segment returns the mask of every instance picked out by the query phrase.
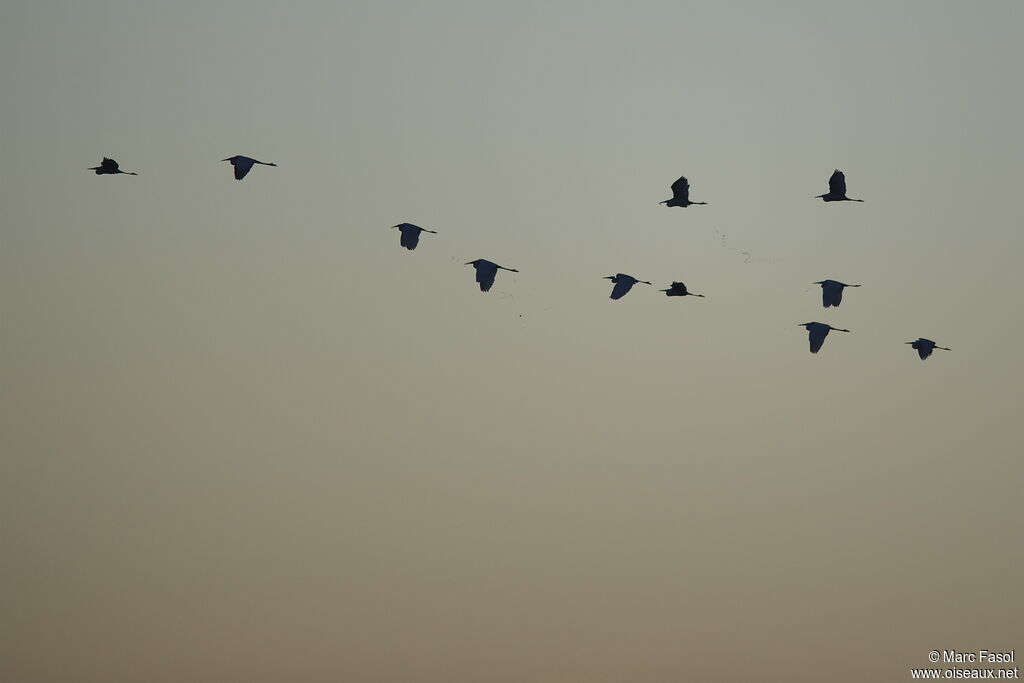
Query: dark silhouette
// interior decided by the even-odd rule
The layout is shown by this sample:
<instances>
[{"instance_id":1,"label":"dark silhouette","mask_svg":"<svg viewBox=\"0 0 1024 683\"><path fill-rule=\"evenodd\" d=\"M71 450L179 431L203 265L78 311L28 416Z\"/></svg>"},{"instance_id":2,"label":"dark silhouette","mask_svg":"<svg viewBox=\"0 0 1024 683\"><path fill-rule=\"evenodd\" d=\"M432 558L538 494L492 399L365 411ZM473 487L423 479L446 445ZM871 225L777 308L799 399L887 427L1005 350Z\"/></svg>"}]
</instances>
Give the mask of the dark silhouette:
<instances>
[{"instance_id":1,"label":"dark silhouette","mask_svg":"<svg viewBox=\"0 0 1024 683\"><path fill-rule=\"evenodd\" d=\"M809 347L811 353L817 353L821 348L830 330L848 332L850 330L839 328L835 328L823 323L817 322L809 322L798 325L808 330L809 334Z\"/></svg>"},{"instance_id":2,"label":"dark silhouette","mask_svg":"<svg viewBox=\"0 0 1024 683\"><path fill-rule=\"evenodd\" d=\"M276 163L262 162L246 156L237 155L221 160L230 162L234 168L234 176L236 180L242 180L250 171L254 164L259 164L277 167Z\"/></svg>"},{"instance_id":3,"label":"dark silhouette","mask_svg":"<svg viewBox=\"0 0 1024 683\"><path fill-rule=\"evenodd\" d=\"M438 232L431 230L409 223L402 223L390 227L397 228L400 230L400 242L401 246L409 250L414 250L418 244L421 232L428 232L434 234Z\"/></svg>"},{"instance_id":4,"label":"dark silhouette","mask_svg":"<svg viewBox=\"0 0 1024 683\"><path fill-rule=\"evenodd\" d=\"M672 282L670 289L659 290L666 293L666 296L692 296L703 297L705 295L689 292L685 284L681 282Z\"/></svg>"},{"instance_id":5,"label":"dark silhouette","mask_svg":"<svg viewBox=\"0 0 1024 683\"><path fill-rule=\"evenodd\" d=\"M476 272L476 282L479 283L481 292L486 292L492 287L498 270L501 269L513 272L519 272L518 270L504 267L485 259L478 259L467 263L464 265L473 265Z\"/></svg>"},{"instance_id":6,"label":"dark silhouette","mask_svg":"<svg viewBox=\"0 0 1024 683\"><path fill-rule=\"evenodd\" d=\"M917 350L921 360L927 359L932 353L934 349L951 350L950 348L938 346L934 341L924 338L920 338L911 342L905 342Z\"/></svg>"},{"instance_id":7,"label":"dark silhouette","mask_svg":"<svg viewBox=\"0 0 1024 683\"><path fill-rule=\"evenodd\" d=\"M862 202L865 200L859 199L851 199L846 196L846 183L844 173L837 169L835 169L829 180L829 192L825 194L816 196L816 198L822 198L824 202L841 201L851 201Z\"/></svg>"},{"instance_id":8,"label":"dark silhouette","mask_svg":"<svg viewBox=\"0 0 1024 683\"><path fill-rule=\"evenodd\" d=\"M104 157L100 165L96 167L89 168L88 170L93 170L97 175L114 174L139 175L136 172L127 172L120 170L117 162L110 158Z\"/></svg>"},{"instance_id":9,"label":"dark silhouette","mask_svg":"<svg viewBox=\"0 0 1024 683\"><path fill-rule=\"evenodd\" d=\"M658 203L664 204L669 207L679 206L684 208L690 205L705 205L707 202L691 202L689 199L689 185L688 181L685 177L681 177L670 186L674 197Z\"/></svg>"},{"instance_id":10,"label":"dark silhouette","mask_svg":"<svg viewBox=\"0 0 1024 683\"><path fill-rule=\"evenodd\" d=\"M601 279L610 279L615 285L610 296L611 299L616 300L621 298L630 291L634 284L638 282L651 285L651 282L639 280L629 275L619 273L613 276L607 276Z\"/></svg>"},{"instance_id":11,"label":"dark silhouette","mask_svg":"<svg viewBox=\"0 0 1024 683\"><path fill-rule=\"evenodd\" d=\"M842 301L843 289L846 287L860 287L860 284L850 285L837 281L829 279L813 283L821 285L823 306L826 308L833 306L838 307Z\"/></svg>"}]
</instances>

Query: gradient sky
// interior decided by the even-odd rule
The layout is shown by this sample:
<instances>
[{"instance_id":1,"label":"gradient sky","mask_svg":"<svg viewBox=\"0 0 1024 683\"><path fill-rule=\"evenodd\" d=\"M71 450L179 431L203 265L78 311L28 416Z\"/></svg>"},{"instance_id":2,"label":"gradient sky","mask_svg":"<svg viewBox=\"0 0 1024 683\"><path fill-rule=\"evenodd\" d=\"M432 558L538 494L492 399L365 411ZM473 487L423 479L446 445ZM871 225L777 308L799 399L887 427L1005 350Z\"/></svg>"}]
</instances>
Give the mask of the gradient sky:
<instances>
[{"instance_id":1,"label":"gradient sky","mask_svg":"<svg viewBox=\"0 0 1024 683\"><path fill-rule=\"evenodd\" d=\"M560 683L907 680L932 649L1024 651L1021 424L1021 305L1024 6L1020 2L708 3L652 2L13 2L0 7L0 82L4 163L0 169L0 548L0 680L24 683L299 681ZM679 279L708 298L669 299L645 284L616 302L604 277L619 271L665 286ZM466 262L479 257L514 268L482 295ZM705 206L672 210L658 205L682 173ZM837 309L822 310L817 279L862 283ZM834 167L845 170L854 204L816 201ZM811 356L801 324L813 319L845 328ZM439 231L408 253L390 226L405 220ZM236 182L223 158L238 153L277 163ZM921 362L905 343L922 335L954 349ZM97 177L87 170L107 154L139 176Z\"/></svg>"}]
</instances>

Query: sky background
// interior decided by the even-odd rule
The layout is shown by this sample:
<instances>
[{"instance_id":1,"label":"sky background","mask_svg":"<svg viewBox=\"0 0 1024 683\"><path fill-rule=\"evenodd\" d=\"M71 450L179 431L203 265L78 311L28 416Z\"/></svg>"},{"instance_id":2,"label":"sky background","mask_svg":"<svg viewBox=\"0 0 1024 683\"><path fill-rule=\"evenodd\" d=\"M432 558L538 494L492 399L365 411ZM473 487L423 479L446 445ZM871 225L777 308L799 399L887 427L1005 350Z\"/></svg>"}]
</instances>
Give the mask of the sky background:
<instances>
[{"instance_id":1,"label":"sky background","mask_svg":"<svg viewBox=\"0 0 1024 683\"><path fill-rule=\"evenodd\" d=\"M932 649L1024 651L1021 422L1021 305L1024 6L1020 2L708 3L652 2L12 2L0 6L0 90L4 97L0 181L0 679L25 683L299 681L563 683L906 680ZM481 294L466 263L479 257L516 269ZM811 356L801 323L815 320L846 328ZM826 311L815 282L826 277L863 285ZM224 158L238 153L277 163L236 182ZM680 174L705 207L659 207ZM390 226L406 220L436 230L408 253ZM612 302L607 276L620 271L654 282ZM853 203L821 203L832 169L844 169ZM906 342L922 335L952 348L921 362ZM107 155L138 176L98 177L86 170ZM708 298L669 299L657 291L676 279Z\"/></svg>"}]
</instances>

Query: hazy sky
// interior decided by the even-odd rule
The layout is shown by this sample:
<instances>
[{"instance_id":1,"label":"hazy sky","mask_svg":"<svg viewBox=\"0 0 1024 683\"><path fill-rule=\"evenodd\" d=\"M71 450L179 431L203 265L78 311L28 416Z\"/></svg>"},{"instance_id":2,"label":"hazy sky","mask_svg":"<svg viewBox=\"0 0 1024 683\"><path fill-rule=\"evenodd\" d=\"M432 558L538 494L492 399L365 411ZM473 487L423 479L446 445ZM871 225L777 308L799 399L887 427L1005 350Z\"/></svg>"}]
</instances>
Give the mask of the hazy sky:
<instances>
[{"instance_id":1,"label":"hazy sky","mask_svg":"<svg viewBox=\"0 0 1024 683\"><path fill-rule=\"evenodd\" d=\"M654 2L12 2L0 7L3 166L0 170L0 680L24 683L291 681L569 683L907 680L932 649L1024 651L1021 308L1024 7L1020 2L708 3ZM479 257L513 268L482 295L466 262ZM815 320L846 328L812 356L801 323ZM838 309L822 309L817 279L858 283ZM390 226L405 220L439 231L408 253ZM706 207L659 207L682 173ZM224 158L238 153L277 163L236 182ZM832 169L844 169L854 203L821 203ZM653 281L616 302L607 297L616 271ZM106 154L139 176L98 177L86 170ZM922 363L906 342L922 335L950 348ZM679 279L708 298L667 299L658 290Z\"/></svg>"}]
</instances>

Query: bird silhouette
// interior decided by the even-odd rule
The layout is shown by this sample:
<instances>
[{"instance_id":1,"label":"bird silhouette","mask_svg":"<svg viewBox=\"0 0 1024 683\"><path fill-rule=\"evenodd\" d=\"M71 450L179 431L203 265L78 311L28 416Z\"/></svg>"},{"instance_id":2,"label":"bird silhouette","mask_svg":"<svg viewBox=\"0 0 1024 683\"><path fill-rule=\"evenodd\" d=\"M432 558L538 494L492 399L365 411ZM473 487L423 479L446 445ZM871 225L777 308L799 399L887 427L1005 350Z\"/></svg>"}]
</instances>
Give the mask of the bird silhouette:
<instances>
[{"instance_id":1,"label":"bird silhouette","mask_svg":"<svg viewBox=\"0 0 1024 683\"><path fill-rule=\"evenodd\" d=\"M613 276L607 276L601 279L610 279L615 285L611 293L610 298L614 300L620 299L628 293L634 285L639 282L650 285L653 283L647 281L639 280L629 275L619 273Z\"/></svg>"},{"instance_id":2,"label":"bird silhouette","mask_svg":"<svg viewBox=\"0 0 1024 683\"><path fill-rule=\"evenodd\" d=\"M423 228L419 226L409 223L401 223L390 227L397 228L400 230L400 242L401 246L409 250L414 250L418 245L421 231L436 234L436 231Z\"/></svg>"},{"instance_id":3,"label":"bird silhouette","mask_svg":"<svg viewBox=\"0 0 1024 683\"><path fill-rule=\"evenodd\" d=\"M242 180L249 172L255 164L267 165L277 167L276 163L262 162L252 158L240 155L238 155L221 160L230 162L234 169L234 176L236 180Z\"/></svg>"},{"instance_id":4,"label":"bird silhouette","mask_svg":"<svg viewBox=\"0 0 1024 683\"><path fill-rule=\"evenodd\" d=\"M910 342L905 342L917 350L921 360L927 359L932 353L934 349L951 350L950 348L938 346L934 341L924 338L918 338L917 340Z\"/></svg>"},{"instance_id":5,"label":"bird silhouette","mask_svg":"<svg viewBox=\"0 0 1024 683\"><path fill-rule=\"evenodd\" d=\"M835 328L829 325L819 322L810 322L797 325L805 328L809 333L809 348L811 353L817 353L821 348L825 339L830 331L838 331L849 332L849 330L840 328Z\"/></svg>"},{"instance_id":6,"label":"bird silhouette","mask_svg":"<svg viewBox=\"0 0 1024 683\"><path fill-rule=\"evenodd\" d=\"M860 284L850 285L830 279L814 283L822 286L822 297L823 307L827 308L831 306L838 307L842 301L843 289L846 287L860 287Z\"/></svg>"},{"instance_id":7,"label":"bird silhouette","mask_svg":"<svg viewBox=\"0 0 1024 683\"><path fill-rule=\"evenodd\" d=\"M676 296L691 296L704 297L704 295L691 292L688 291L686 285L681 282L673 282L669 289L659 290L665 292L667 296L671 297Z\"/></svg>"},{"instance_id":8,"label":"bird silhouette","mask_svg":"<svg viewBox=\"0 0 1024 683\"><path fill-rule=\"evenodd\" d=\"M119 169L118 162L110 158L104 157L100 165L96 167L89 168L88 170L93 170L96 175L115 174L138 175L136 172L126 172Z\"/></svg>"},{"instance_id":9,"label":"bird silhouette","mask_svg":"<svg viewBox=\"0 0 1024 683\"><path fill-rule=\"evenodd\" d=\"M481 292L486 292L492 287L498 270L501 269L513 272L519 272L518 270L504 267L485 259L477 259L464 265L473 265L475 269L476 282L479 283Z\"/></svg>"},{"instance_id":10,"label":"bird silhouette","mask_svg":"<svg viewBox=\"0 0 1024 683\"><path fill-rule=\"evenodd\" d=\"M686 177L681 177L670 186L674 197L658 203L664 204L669 207L679 206L684 208L690 205L705 205L707 202L691 202L689 199L689 183Z\"/></svg>"},{"instance_id":11,"label":"bird silhouette","mask_svg":"<svg viewBox=\"0 0 1024 683\"><path fill-rule=\"evenodd\" d=\"M816 196L815 198L822 198L824 202L841 201L851 201L862 202L865 200L859 199L851 199L846 196L846 182L844 173L836 168L831 176L829 180L829 192L825 194Z\"/></svg>"}]
</instances>

